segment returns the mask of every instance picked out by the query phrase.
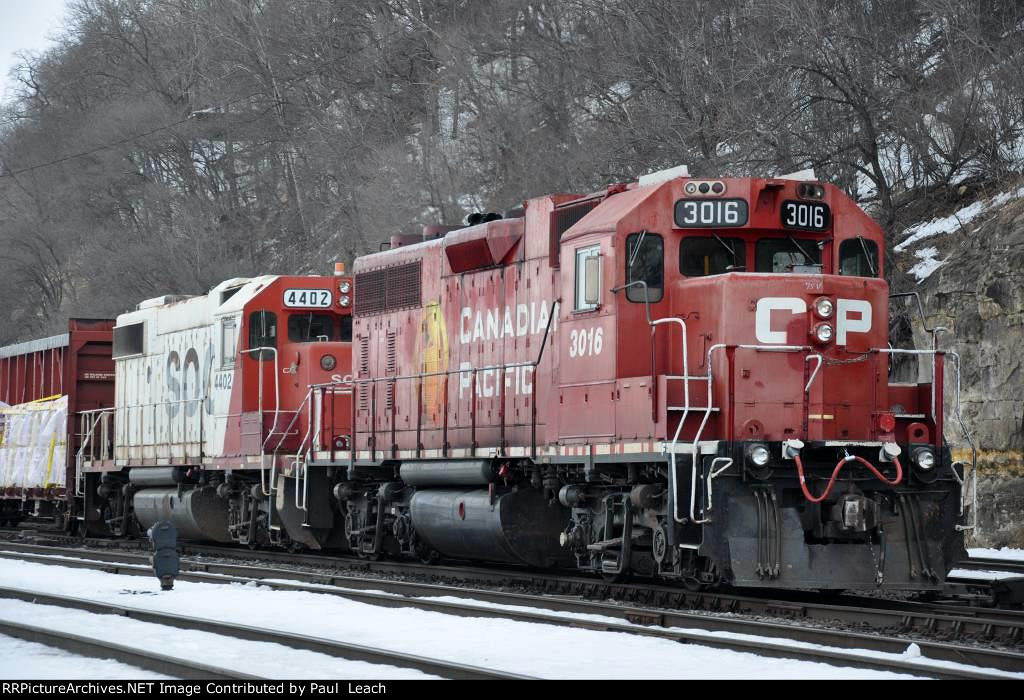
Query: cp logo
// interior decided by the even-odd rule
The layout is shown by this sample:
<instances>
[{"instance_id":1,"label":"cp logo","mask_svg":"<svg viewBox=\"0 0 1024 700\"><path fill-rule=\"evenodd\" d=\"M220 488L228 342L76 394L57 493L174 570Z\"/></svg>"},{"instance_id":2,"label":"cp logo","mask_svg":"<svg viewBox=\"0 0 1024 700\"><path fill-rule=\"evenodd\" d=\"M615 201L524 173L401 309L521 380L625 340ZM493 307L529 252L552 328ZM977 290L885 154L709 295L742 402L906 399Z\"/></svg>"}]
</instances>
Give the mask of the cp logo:
<instances>
[{"instance_id":1,"label":"cp logo","mask_svg":"<svg viewBox=\"0 0 1024 700\"><path fill-rule=\"evenodd\" d=\"M755 315L755 334L758 341L763 344L784 345L787 341L785 330L774 329L772 325L772 311L786 311L793 315L807 313L807 304L803 299L794 297L766 297L758 300ZM872 308L869 302L862 300L839 298L836 302L835 322L836 342L840 345L846 345L849 333L868 333L872 326Z\"/></svg>"}]
</instances>

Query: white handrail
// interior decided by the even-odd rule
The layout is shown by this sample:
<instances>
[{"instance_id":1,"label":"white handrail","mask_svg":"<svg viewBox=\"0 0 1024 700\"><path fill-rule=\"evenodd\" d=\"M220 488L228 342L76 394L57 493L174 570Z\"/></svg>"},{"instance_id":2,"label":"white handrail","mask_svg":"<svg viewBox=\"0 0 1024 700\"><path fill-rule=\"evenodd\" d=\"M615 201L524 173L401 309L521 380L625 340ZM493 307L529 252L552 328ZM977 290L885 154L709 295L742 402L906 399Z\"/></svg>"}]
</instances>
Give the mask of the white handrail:
<instances>
[{"instance_id":1,"label":"white handrail","mask_svg":"<svg viewBox=\"0 0 1024 700\"><path fill-rule=\"evenodd\" d=\"M273 354L274 367L275 405L273 427L276 427L280 412L280 398L278 357L277 348L262 346L258 347L240 350L240 354L245 354L259 352L269 352ZM262 495L270 497L275 489L274 480L276 468L276 459L271 465L269 489L266 483L265 473L266 469L265 460L265 449L273 430L271 430L262 444L260 454L260 483ZM263 427L263 396L264 372L261 364L258 380L258 409L261 435ZM256 359L262 364L264 358L260 357Z\"/></svg>"}]
</instances>

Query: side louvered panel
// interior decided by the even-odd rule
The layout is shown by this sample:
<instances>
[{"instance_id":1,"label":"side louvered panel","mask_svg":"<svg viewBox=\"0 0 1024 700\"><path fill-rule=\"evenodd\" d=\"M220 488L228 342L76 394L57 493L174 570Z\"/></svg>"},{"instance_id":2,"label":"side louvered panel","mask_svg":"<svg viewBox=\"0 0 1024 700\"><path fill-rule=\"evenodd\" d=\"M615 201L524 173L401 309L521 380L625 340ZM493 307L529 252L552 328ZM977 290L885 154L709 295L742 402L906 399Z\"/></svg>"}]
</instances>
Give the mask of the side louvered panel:
<instances>
[{"instance_id":1,"label":"side louvered panel","mask_svg":"<svg viewBox=\"0 0 1024 700\"><path fill-rule=\"evenodd\" d=\"M389 331L386 335L386 361L385 376L397 376L397 334L393 331ZM387 382L386 397L386 410L391 411L394 405L395 397L395 382Z\"/></svg>"},{"instance_id":2,"label":"side louvered panel","mask_svg":"<svg viewBox=\"0 0 1024 700\"><path fill-rule=\"evenodd\" d=\"M358 337L358 355L357 378L365 378L369 376L369 338L365 336ZM369 396L372 389L371 385L367 384L363 384L359 386L358 393L359 410L364 411L369 409Z\"/></svg>"}]
</instances>

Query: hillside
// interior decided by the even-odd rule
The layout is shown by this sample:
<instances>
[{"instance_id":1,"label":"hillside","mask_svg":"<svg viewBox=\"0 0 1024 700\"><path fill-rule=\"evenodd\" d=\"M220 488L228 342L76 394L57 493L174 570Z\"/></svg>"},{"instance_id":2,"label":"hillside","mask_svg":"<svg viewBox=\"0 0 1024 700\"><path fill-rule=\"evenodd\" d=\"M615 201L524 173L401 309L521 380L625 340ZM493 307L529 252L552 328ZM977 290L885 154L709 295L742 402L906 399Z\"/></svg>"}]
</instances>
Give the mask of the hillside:
<instances>
[{"instance_id":1,"label":"hillside","mask_svg":"<svg viewBox=\"0 0 1024 700\"><path fill-rule=\"evenodd\" d=\"M895 256L900 270L894 290L920 292L928 327L944 326L952 331L942 335L941 346L958 352L962 359L961 396L963 416L979 450L978 492L979 518L978 543L989 546L1024 546L1024 389L1024 186L1009 182L976 198L948 205L942 215L919 222L896 235ZM903 311L912 324L914 346L925 349L931 341L909 299ZM952 415L954 404L955 372L947 371L947 412ZM967 460L970 455L955 423L950 426L953 441L961 448L958 457ZM918 374L923 381L931 376L930 362L920 361Z\"/></svg>"}]
</instances>

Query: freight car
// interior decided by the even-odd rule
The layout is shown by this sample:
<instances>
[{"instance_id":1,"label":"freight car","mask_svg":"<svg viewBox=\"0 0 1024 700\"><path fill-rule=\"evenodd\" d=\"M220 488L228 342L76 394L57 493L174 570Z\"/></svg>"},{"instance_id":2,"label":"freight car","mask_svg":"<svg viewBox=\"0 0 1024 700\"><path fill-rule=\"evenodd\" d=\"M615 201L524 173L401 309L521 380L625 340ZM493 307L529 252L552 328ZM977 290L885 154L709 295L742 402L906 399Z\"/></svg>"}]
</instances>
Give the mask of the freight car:
<instances>
[{"instance_id":1,"label":"freight car","mask_svg":"<svg viewBox=\"0 0 1024 700\"><path fill-rule=\"evenodd\" d=\"M0 521L12 526L27 517L53 519L60 526L70 528L76 521L75 500L69 497L69 485L74 485L75 457L80 444L75 430L77 413L111 407L114 402L114 370L111 358L111 320L70 319L66 333L0 348Z\"/></svg>"},{"instance_id":2,"label":"freight car","mask_svg":"<svg viewBox=\"0 0 1024 700\"><path fill-rule=\"evenodd\" d=\"M748 587L937 589L963 552L963 464L954 463L943 435L944 366L952 354L936 349L897 351L888 344L889 289L884 277L883 231L840 190L809 177L705 179L676 171L586 195L553 195L532 199L507 218L495 216L442 236L359 258L355 266L354 398L351 454L312 454L306 472L329 474L349 548L364 556L447 557L548 567L571 567L613 578L636 574L704 586L722 582ZM925 356L935 380L911 385L889 382L890 357L901 352Z\"/></svg>"},{"instance_id":3,"label":"freight car","mask_svg":"<svg viewBox=\"0 0 1024 700\"><path fill-rule=\"evenodd\" d=\"M91 533L124 536L144 531L160 520L171 520L182 537L244 544L319 547L330 540L334 519L309 518L304 502L328 501L329 486L295 493L295 479L284 479L314 440L322 444L316 431L321 422L349 424L351 397L343 388L351 363L351 278L339 276L267 276L229 280L198 296L166 296L144 301L133 311L119 316L112 335L117 397L113 408L82 413L79 473L86 522ZM347 449L349 436L335 430L329 450ZM310 389L315 384L330 385L331 389Z\"/></svg>"}]
</instances>

